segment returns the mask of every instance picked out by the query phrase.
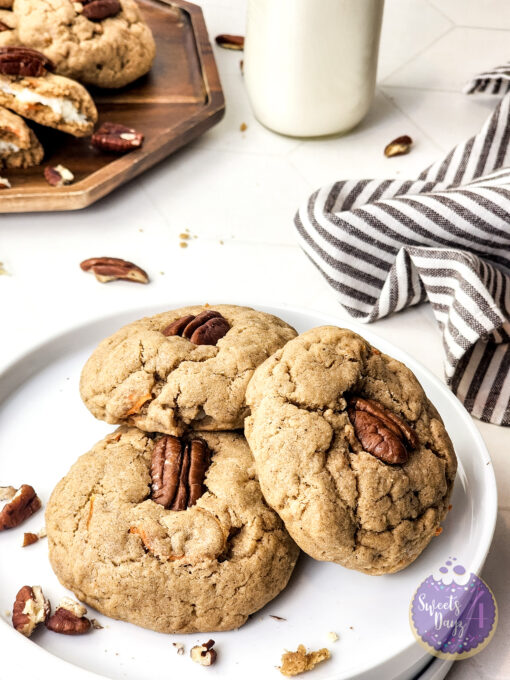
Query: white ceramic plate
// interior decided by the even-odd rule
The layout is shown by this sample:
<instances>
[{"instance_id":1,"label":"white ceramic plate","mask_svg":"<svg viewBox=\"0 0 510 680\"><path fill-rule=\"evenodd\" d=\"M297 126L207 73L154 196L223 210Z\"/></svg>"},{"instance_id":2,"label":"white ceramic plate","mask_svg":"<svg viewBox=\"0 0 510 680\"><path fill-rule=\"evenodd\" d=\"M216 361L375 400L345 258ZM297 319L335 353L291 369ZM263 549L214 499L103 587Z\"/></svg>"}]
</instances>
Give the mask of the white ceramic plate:
<instances>
[{"instance_id":1,"label":"white ceramic plate","mask_svg":"<svg viewBox=\"0 0 510 680\"><path fill-rule=\"evenodd\" d=\"M50 568L45 539L25 549L20 548L23 531L38 531L45 522L41 511L21 528L0 534L0 646L2 658L0 672L16 669L17 676L56 680L106 677L117 680L152 680L156 677L216 680L256 680L282 677L277 669L283 649L295 649L300 642L312 648L330 647L333 659L313 671L314 680L375 679L379 680L409 677L430 659L414 639L408 623L408 606L413 593L421 581L450 556L455 556L468 570L479 573L491 543L497 508L495 479L488 452L469 415L449 390L415 360L366 328L342 322L362 334L379 349L405 362L415 373L443 417L459 457L459 468L452 502L454 506L444 525L444 529L414 564L399 574L377 577L360 574L330 563L320 563L302 556L287 589L238 631L215 634L218 664L206 670L190 661L188 653L191 646L207 639L207 635L162 635L91 612L106 628L78 638L62 636L41 629L28 641L12 629L6 611L11 609L15 594L23 584L40 584L55 605L64 592ZM45 503L57 481L66 473L73 461L114 428L94 419L79 400L78 383L82 365L98 341L127 322L162 310L145 308L96 321L46 342L10 366L0 378L0 484L32 483ZM258 306L281 317L301 331L323 324L339 324L335 318L301 310ZM178 640L186 645L186 655L178 656L171 643ZM327 638L328 631L338 632L340 640L332 644ZM286 622L271 619L270 614L286 617Z\"/></svg>"}]
</instances>

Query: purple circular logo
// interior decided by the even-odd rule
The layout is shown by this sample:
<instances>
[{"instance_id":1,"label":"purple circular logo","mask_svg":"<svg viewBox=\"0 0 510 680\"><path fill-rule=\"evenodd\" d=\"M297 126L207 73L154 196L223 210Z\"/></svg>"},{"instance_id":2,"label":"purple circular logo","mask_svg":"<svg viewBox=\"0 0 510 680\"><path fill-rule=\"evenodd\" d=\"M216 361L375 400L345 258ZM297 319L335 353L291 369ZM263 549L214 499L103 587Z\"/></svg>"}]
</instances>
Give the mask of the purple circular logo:
<instances>
[{"instance_id":1,"label":"purple circular logo","mask_svg":"<svg viewBox=\"0 0 510 680\"><path fill-rule=\"evenodd\" d=\"M468 573L465 568L458 563L456 558L449 558L443 565L421 583L414 595L410 607L410 623L417 640L433 655L449 659L466 658L479 652L489 643L496 629L498 612L495 599L491 591L484 581L473 573Z\"/></svg>"}]
</instances>

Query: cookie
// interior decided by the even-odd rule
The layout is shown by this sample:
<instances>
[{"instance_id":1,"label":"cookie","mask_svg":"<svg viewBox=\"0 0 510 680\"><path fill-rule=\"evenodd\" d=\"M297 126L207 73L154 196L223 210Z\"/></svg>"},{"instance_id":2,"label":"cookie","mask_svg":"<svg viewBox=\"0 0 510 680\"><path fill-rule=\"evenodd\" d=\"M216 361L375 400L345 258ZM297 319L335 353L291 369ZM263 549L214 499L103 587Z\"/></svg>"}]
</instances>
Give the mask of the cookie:
<instances>
[{"instance_id":1,"label":"cookie","mask_svg":"<svg viewBox=\"0 0 510 680\"><path fill-rule=\"evenodd\" d=\"M5 75L0 73L0 105L9 109L44 126L51 127L70 134L76 137L82 137L91 135L97 119L97 110L91 97L84 87L75 81L49 72L39 77Z\"/></svg>"},{"instance_id":2,"label":"cookie","mask_svg":"<svg viewBox=\"0 0 510 680\"><path fill-rule=\"evenodd\" d=\"M173 437L150 436L134 428L121 427L80 458L54 490L46 509L46 523L51 564L61 583L75 593L76 597L106 615L161 632L178 633L231 630L244 624L250 614L264 606L286 586L298 556L298 549L285 530L280 519L264 502L256 476L254 461L244 436L234 433L207 433L186 443Z\"/></svg>"},{"instance_id":3,"label":"cookie","mask_svg":"<svg viewBox=\"0 0 510 680\"><path fill-rule=\"evenodd\" d=\"M16 20L13 12L6 9L2 9L2 0L0 0L0 47L15 45L19 43L19 39L17 35L16 24Z\"/></svg>"},{"instance_id":4,"label":"cookie","mask_svg":"<svg viewBox=\"0 0 510 680\"><path fill-rule=\"evenodd\" d=\"M125 86L149 71L155 56L155 43L150 29L144 21L139 8L134 0L121 0L117 5L121 10L101 20L87 19L87 10L92 6L67 0L15 0L13 9L18 21L18 32L21 44L34 48L42 52L53 61L57 73L102 88L117 88Z\"/></svg>"},{"instance_id":5,"label":"cookie","mask_svg":"<svg viewBox=\"0 0 510 680\"><path fill-rule=\"evenodd\" d=\"M440 416L425 394L414 374L402 363L380 352L358 335L348 330L326 326L308 331L291 341L256 370L247 390L247 401L253 414L245 422L245 434L255 458L262 490L267 501L278 513L297 544L315 559L329 561L370 574L398 572L415 560L435 535L447 513L456 471L456 455Z\"/></svg>"},{"instance_id":6,"label":"cookie","mask_svg":"<svg viewBox=\"0 0 510 680\"><path fill-rule=\"evenodd\" d=\"M22 118L0 106L0 168L25 168L37 165L42 161L44 155L44 151L34 132L25 123Z\"/></svg>"},{"instance_id":7,"label":"cookie","mask_svg":"<svg viewBox=\"0 0 510 680\"><path fill-rule=\"evenodd\" d=\"M88 360L82 372L80 388L84 403L95 416L110 423L127 423L149 432L153 431L179 435L188 429L203 430L228 430L241 428L248 411L245 401L245 391L254 369L297 334L292 328L277 317L245 307L229 305L215 305L214 307L194 306L170 311L129 324L101 343Z\"/></svg>"}]
</instances>

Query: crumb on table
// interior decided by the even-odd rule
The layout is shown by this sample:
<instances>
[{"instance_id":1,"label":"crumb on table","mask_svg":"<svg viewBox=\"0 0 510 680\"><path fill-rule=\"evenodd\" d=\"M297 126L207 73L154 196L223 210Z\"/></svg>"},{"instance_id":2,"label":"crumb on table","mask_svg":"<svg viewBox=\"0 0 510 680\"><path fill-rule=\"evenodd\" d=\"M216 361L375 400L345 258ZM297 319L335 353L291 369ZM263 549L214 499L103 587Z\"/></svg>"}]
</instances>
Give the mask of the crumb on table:
<instances>
[{"instance_id":1,"label":"crumb on table","mask_svg":"<svg viewBox=\"0 0 510 680\"><path fill-rule=\"evenodd\" d=\"M330 659L331 655L328 649L324 648L317 651L306 652L305 646L301 644L295 652L286 652L282 655L280 671L283 675L290 677L311 670L317 665L322 662Z\"/></svg>"}]
</instances>

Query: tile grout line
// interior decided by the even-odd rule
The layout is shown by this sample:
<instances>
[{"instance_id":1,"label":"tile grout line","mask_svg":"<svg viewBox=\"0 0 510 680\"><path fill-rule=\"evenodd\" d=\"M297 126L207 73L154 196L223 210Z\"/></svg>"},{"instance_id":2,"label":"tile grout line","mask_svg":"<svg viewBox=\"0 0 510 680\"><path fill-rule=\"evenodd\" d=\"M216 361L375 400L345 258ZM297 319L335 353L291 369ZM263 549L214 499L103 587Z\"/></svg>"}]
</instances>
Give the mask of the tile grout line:
<instances>
[{"instance_id":1,"label":"tile grout line","mask_svg":"<svg viewBox=\"0 0 510 680\"><path fill-rule=\"evenodd\" d=\"M401 64L394 70L389 74L384 77L378 84L383 84L387 80L392 77L402 69L406 66L410 64L423 54L430 48L446 36L456 28L454 24L450 22L451 25L448 27L444 33L442 33L420 50L416 53L409 59Z\"/></svg>"},{"instance_id":2,"label":"tile grout line","mask_svg":"<svg viewBox=\"0 0 510 680\"><path fill-rule=\"evenodd\" d=\"M384 92L380 87L379 90L382 95L387 100L389 104L393 106L423 134L432 144L440 152L444 152L445 150L436 140L431 137L429 133L424 130L420 125L394 101L390 98L386 92Z\"/></svg>"}]
</instances>

